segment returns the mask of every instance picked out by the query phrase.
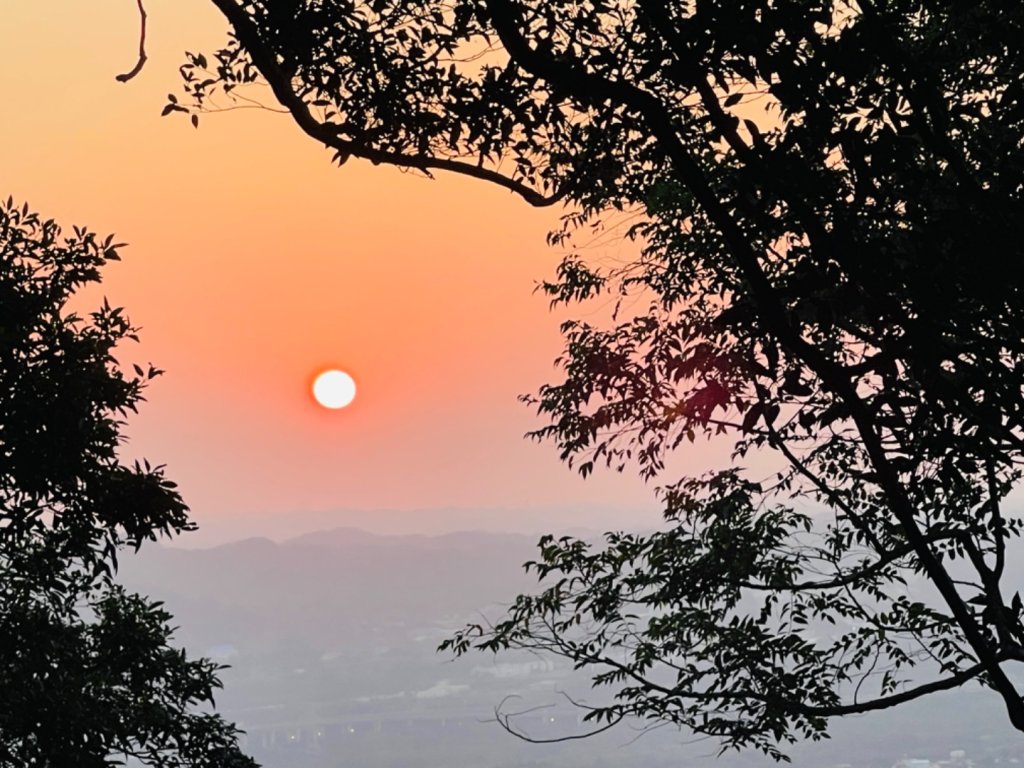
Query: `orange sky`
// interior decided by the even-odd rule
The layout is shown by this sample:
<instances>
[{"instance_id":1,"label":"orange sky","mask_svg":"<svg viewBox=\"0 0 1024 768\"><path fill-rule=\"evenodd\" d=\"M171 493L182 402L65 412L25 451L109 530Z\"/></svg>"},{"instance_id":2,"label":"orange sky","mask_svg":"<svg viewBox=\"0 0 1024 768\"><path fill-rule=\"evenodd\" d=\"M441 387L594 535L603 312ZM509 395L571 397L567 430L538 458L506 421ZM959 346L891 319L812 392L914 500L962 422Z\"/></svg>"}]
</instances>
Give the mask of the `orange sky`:
<instances>
[{"instance_id":1,"label":"orange sky","mask_svg":"<svg viewBox=\"0 0 1024 768\"><path fill-rule=\"evenodd\" d=\"M182 116L158 117L166 93L176 90L181 50L210 50L223 38L223 21L205 0L150 0L149 64L137 79L123 86L113 78L133 65L138 22L133 1L19 0L5 5L0 26L0 80L5 106L0 129L0 190L69 226L75 222L130 242L124 261L107 271L103 292L144 328L139 355L169 372L149 390L149 402L131 424L131 452L168 465L200 522L224 516L338 508L511 507L589 503L651 507L651 490L634 477L602 473L583 482L558 462L554 447L526 442L521 434L540 423L515 397L554 377L550 362L560 349L556 318L532 291L535 281L550 275L559 257L543 243L558 211L536 211L504 191L449 176L433 181L354 161L339 169L284 116L249 109L205 117L197 131ZM334 414L315 407L306 393L310 377L325 364L349 369L361 388L355 406ZM582 515L552 525L587 524Z\"/></svg>"}]
</instances>

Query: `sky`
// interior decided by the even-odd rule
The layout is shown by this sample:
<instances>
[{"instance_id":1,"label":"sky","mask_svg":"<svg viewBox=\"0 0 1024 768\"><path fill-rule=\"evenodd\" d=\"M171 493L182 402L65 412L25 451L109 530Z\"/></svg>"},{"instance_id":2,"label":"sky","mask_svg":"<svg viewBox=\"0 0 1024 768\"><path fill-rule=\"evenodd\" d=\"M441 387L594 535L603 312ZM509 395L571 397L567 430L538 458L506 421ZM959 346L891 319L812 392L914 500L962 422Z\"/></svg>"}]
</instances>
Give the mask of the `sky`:
<instances>
[{"instance_id":1,"label":"sky","mask_svg":"<svg viewBox=\"0 0 1024 768\"><path fill-rule=\"evenodd\" d=\"M82 224L129 244L91 301L106 295L142 328L140 347L124 351L124 360L151 361L168 372L147 391L148 401L129 424L127 454L166 464L201 526L229 523L242 533L250 521L342 509L407 511L410 531L423 528L427 509L430 528L472 527L513 530L578 526L645 526L658 520L651 487L632 475L601 471L584 481L559 462L555 446L523 440L524 433L544 423L516 398L558 378L551 362L561 349L558 321L534 286L552 274L561 255L543 242L561 212L535 209L503 190L454 176L423 177L355 160L336 168L328 152L303 135L287 116L263 110L238 110L205 116L195 130L184 116L159 117L167 92L180 92L177 71L185 50L211 52L224 38L226 24L206 0L148 0L148 62L139 77L124 85L113 78L135 64L139 23L134 1L15 0L5 4L0 32L0 84L7 107L0 125L0 190L65 225ZM350 371L360 390L354 405L333 413L318 407L308 393L312 377L326 366ZM628 259L629 246L611 240L594 254L603 259ZM583 318L600 307L577 310Z\"/></svg>"}]
</instances>

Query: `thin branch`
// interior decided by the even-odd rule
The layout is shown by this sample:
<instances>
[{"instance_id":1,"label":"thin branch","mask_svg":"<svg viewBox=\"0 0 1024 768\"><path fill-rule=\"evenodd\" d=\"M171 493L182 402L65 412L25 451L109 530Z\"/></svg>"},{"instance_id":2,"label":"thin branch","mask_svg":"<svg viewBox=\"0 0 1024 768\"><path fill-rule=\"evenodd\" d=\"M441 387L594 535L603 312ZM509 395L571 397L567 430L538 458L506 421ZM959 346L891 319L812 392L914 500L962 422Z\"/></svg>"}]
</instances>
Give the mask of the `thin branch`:
<instances>
[{"instance_id":1,"label":"thin branch","mask_svg":"<svg viewBox=\"0 0 1024 768\"><path fill-rule=\"evenodd\" d=\"M544 739L535 738L513 728L510 722L511 718L522 714L526 714L541 709L547 708L554 705L545 705L534 707L519 713L501 714L501 705L510 698L519 698L512 696L508 696L494 709L495 720L502 728L512 735L526 742L538 744L546 744L585 739L611 729L624 719L625 715L619 714L603 726L584 733Z\"/></svg>"},{"instance_id":2,"label":"thin branch","mask_svg":"<svg viewBox=\"0 0 1024 768\"><path fill-rule=\"evenodd\" d=\"M947 677L914 687L898 693L859 703L827 705L810 705L801 701L753 690L739 689L721 692L711 691L688 691L679 687L669 688L646 678L630 666L605 655L586 654L578 657L588 663L610 667L637 681L645 690L659 693L670 698L689 700L720 702L751 700L777 705L786 710L809 717L831 717L869 712L889 708L935 692L959 687L988 670L985 663L977 663ZM1006 655L1000 653L996 662L1006 661Z\"/></svg>"},{"instance_id":3,"label":"thin branch","mask_svg":"<svg viewBox=\"0 0 1024 768\"><path fill-rule=\"evenodd\" d=\"M908 544L881 554L877 560L860 568L844 572L840 571L834 578L827 580L810 580L788 584L777 584L742 581L734 582L738 587L761 591L784 592L795 592L834 589L857 583L876 575L886 567L915 552L914 546ZM950 533L946 534L937 534L927 539L930 541L958 538L958 534Z\"/></svg>"},{"instance_id":4,"label":"thin branch","mask_svg":"<svg viewBox=\"0 0 1024 768\"><path fill-rule=\"evenodd\" d=\"M147 56L145 48L146 40L146 28L147 14L142 0L136 0L140 18L140 28L138 58L133 68L127 72L116 76L115 79L119 82L128 82L139 74L143 68L147 60Z\"/></svg>"},{"instance_id":5,"label":"thin branch","mask_svg":"<svg viewBox=\"0 0 1024 768\"><path fill-rule=\"evenodd\" d=\"M204 109L205 113L214 114L242 110L258 110L281 114L290 114L288 110L275 108L257 104L239 104L227 107L217 107Z\"/></svg>"},{"instance_id":6,"label":"thin branch","mask_svg":"<svg viewBox=\"0 0 1024 768\"><path fill-rule=\"evenodd\" d=\"M989 458L986 463L987 481L991 507L991 526L994 534L996 549L996 563L994 567L994 575L997 583L1001 580L1005 565L1005 523L1001 514L999 489L993 460Z\"/></svg>"},{"instance_id":7,"label":"thin branch","mask_svg":"<svg viewBox=\"0 0 1024 768\"><path fill-rule=\"evenodd\" d=\"M645 736L661 728L673 725L675 724L667 720L657 724L633 728L638 733L633 738L618 747L620 749L632 746ZM704 736L691 740L684 740L682 744L696 743L712 737L709 736Z\"/></svg>"},{"instance_id":8,"label":"thin branch","mask_svg":"<svg viewBox=\"0 0 1024 768\"><path fill-rule=\"evenodd\" d=\"M873 673L878 663L882 653L882 648L880 645L876 650L874 658L869 668L860 678L853 693L852 700L854 704L857 704L861 688Z\"/></svg>"}]
</instances>

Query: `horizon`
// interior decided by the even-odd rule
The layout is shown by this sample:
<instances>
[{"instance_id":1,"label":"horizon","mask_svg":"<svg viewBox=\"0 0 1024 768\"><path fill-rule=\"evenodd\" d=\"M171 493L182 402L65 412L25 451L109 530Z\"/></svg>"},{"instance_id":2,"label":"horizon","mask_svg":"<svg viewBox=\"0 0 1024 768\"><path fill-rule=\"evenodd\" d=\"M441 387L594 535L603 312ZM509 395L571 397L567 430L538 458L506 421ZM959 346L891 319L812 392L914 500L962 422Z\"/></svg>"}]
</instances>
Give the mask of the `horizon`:
<instances>
[{"instance_id":1,"label":"horizon","mask_svg":"<svg viewBox=\"0 0 1024 768\"><path fill-rule=\"evenodd\" d=\"M322 510L300 510L248 515L219 516L197 521L198 530L160 541L164 545L186 549L209 548L250 538L264 538L278 543L317 532L349 528L377 536L417 536L436 537L460 533L483 533L537 536L578 531L598 535L610 530L638 532L656 529L664 521L658 506L634 507L588 504L475 507L432 507L417 509L369 509L341 508Z\"/></svg>"}]
</instances>

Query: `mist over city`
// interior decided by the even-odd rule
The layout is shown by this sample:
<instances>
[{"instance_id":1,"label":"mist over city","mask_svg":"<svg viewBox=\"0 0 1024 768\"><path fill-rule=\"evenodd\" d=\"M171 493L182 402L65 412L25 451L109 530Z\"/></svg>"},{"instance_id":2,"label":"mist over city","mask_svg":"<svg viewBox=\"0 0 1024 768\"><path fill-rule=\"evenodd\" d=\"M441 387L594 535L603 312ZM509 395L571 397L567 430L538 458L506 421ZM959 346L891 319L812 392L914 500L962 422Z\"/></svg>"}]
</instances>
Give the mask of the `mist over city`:
<instances>
[{"instance_id":1,"label":"mist over city","mask_svg":"<svg viewBox=\"0 0 1024 768\"><path fill-rule=\"evenodd\" d=\"M436 650L442 640L466 623L499 617L512 595L531 590L537 583L520 565L536 558L539 535L474 531L397 535L343 526L310 531L298 537L250 538L205 547L158 547L126 562L122 573L128 585L166 601L181 626L175 637L189 649L229 666L222 675L226 688L217 697L219 709L244 729L246 750L268 768L348 766L434 766L447 762L493 768L605 766L766 766L773 763L760 755L719 753L714 743L677 728L627 723L590 739L536 745L508 732L495 721L495 712L524 713L509 721L521 735L535 739L561 739L594 729L581 721L586 703L597 699L585 676L565 661L526 652L500 659L490 654L456 660ZM860 716L833 730L831 739L792 750L796 768L925 768L925 763L946 766L1014 766L1024 759L1024 748L983 690L937 696L902 710ZM294 516L293 525L301 528L334 521L388 530L392 522L387 514L345 510ZM599 533L576 528L563 532L597 542ZM1024 576L1018 564L1013 579Z\"/></svg>"}]
</instances>

